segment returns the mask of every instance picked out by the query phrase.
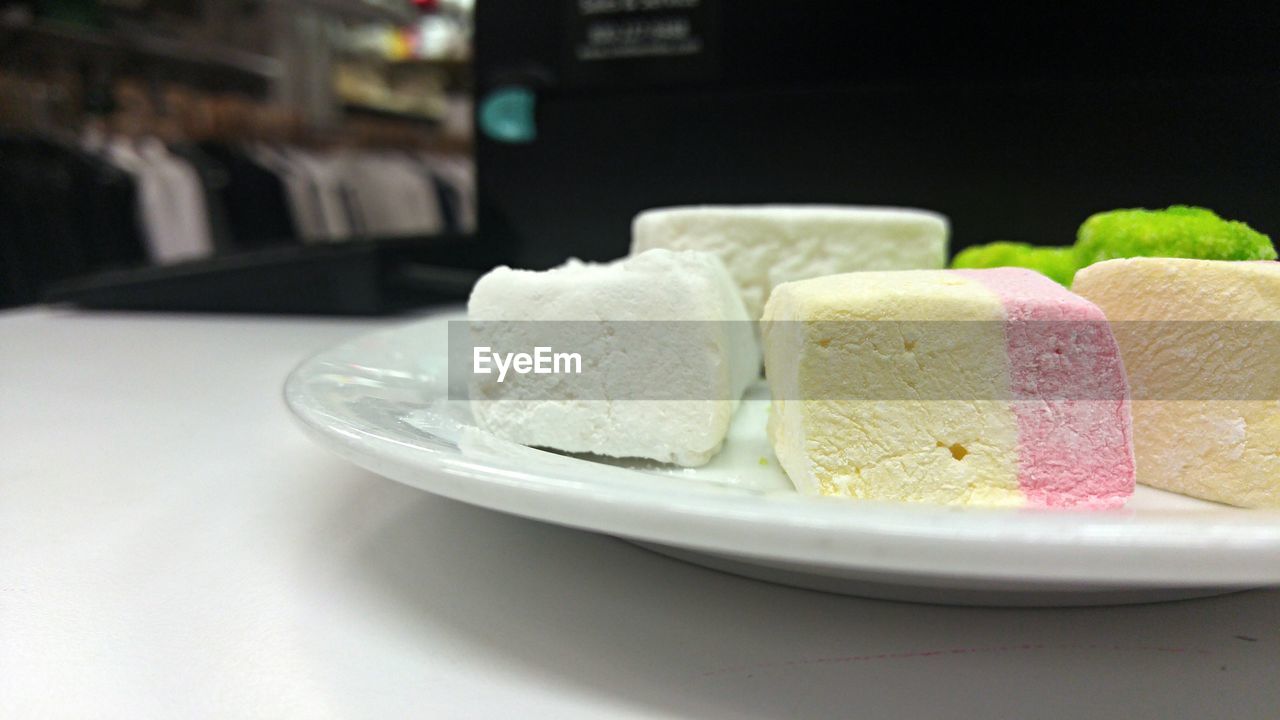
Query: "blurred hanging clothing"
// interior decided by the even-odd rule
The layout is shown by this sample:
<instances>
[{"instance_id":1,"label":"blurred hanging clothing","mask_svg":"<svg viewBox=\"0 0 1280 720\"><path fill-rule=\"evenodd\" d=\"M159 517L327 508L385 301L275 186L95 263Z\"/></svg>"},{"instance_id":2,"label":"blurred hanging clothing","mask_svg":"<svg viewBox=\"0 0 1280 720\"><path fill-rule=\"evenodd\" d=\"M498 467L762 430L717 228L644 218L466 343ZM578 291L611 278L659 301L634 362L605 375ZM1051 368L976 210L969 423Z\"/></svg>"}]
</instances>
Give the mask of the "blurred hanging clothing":
<instances>
[{"instance_id":1,"label":"blurred hanging clothing","mask_svg":"<svg viewBox=\"0 0 1280 720\"><path fill-rule=\"evenodd\" d=\"M210 237L215 253L225 253L233 251L236 247L223 199L229 179L226 169L206 154L195 144L188 142L177 142L170 145L168 149L173 155L182 159L191 167L199 179L201 192L203 193Z\"/></svg>"},{"instance_id":2,"label":"blurred hanging clothing","mask_svg":"<svg viewBox=\"0 0 1280 720\"><path fill-rule=\"evenodd\" d=\"M401 236L439 233L445 229L444 220L434 186L409 156L392 152L381 153L365 152L349 154L344 173L352 190L358 214L358 223L365 233L376 236Z\"/></svg>"},{"instance_id":3,"label":"blurred hanging clothing","mask_svg":"<svg viewBox=\"0 0 1280 720\"><path fill-rule=\"evenodd\" d=\"M262 165L241 148L220 142L204 141L196 144L199 150L221 166L227 175L227 184L221 188L221 204L225 208L232 238L238 249L253 249L296 242L298 235L289 204L284 182L278 175Z\"/></svg>"},{"instance_id":4,"label":"blurred hanging clothing","mask_svg":"<svg viewBox=\"0 0 1280 720\"><path fill-rule=\"evenodd\" d=\"M106 157L124 171L132 175L141 190L140 207L150 259L156 264L167 264L210 256L214 251L203 190L196 172L182 160L170 154L161 142L153 138L145 138L135 141L117 137L107 141L104 149Z\"/></svg>"},{"instance_id":5,"label":"blurred hanging clothing","mask_svg":"<svg viewBox=\"0 0 1280 720\"><path fill-rule=\"evenodd\" d=\"M340 241L349 239L358 234L355 218L354 202L343 176L344 161L331 154L324 154L290 148L286 155L308 178L315 196L319 222L318 231L314 239L318 241Z\"/></svg>"},{"instance_id":6,"label":"blurred hanging clothing","mask_svg":"<svg viewBox=\"0 0 1280 720\"><path fill-rule=\"evenodd\" d=\"M14 304L37 301L42 288L55 281L98 270L144 264L148 256L138 212L138 189L133 177L98 156L75 145L46 137L22 133L0 133L0 229L0 257L4 263L0 302Z\"/></svg>"}]
</instances>

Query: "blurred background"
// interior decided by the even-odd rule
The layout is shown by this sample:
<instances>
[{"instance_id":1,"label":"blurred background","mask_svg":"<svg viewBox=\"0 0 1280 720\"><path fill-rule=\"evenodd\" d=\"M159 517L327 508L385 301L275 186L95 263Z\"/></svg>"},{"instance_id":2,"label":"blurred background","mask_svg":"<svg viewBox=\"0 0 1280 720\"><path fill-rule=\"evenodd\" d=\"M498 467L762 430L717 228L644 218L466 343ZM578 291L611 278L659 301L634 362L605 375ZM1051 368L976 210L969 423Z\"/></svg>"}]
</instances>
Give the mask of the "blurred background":
<instances>
[{"instance_id":1,"label":"blurred background","mask_svg":"<svg viewBox=\"0 0 1280 720\"><path fill-rule=\"evenodd\" d=\"M631 216L645 208L670 204L782 202L900 205L934 209L952 218L952 249L997 240L1066 245L1089 213L1121 207L1201 204L1272 235L1280 230L1280 147L1271 131L1280 112L1280 67L1273 50L1280 14L1222 3L1211 6L1010 8L993 2L963 4L646 0L0 0L0 307L54 300L104 308L325 313L381 313L463 298L478 274L499 262L544 269L571 256L603 261L626 253Z\"/></svg>"},{"instance_id":2,"label":"blurred background","mask_svg":"<svg viewBox=\"0 0 1280 720\"><path fill-rule=\"evenodd\" d=\"M415 280L410 262L448 267L445 257L465 254L476 229L475 171L471 125L473 12L470 0L407 1L403 0L0 0L0 305L16 305L57 297L105 306L341 312L375 311L390 304L381 274L392 261L411 297L429 297L434 286L449 291L449 276Z\"/></svg>"}]
</instances>

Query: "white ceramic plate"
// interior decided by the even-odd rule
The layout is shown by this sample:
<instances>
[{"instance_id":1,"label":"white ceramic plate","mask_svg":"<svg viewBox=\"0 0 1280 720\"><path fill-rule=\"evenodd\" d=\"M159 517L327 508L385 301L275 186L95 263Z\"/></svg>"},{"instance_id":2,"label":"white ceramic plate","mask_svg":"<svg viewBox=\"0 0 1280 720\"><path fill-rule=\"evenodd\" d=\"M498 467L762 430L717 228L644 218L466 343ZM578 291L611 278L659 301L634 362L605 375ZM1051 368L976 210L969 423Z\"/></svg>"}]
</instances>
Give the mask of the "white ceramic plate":
<instances>
[{"instance_id":1,"label":"white ceramic plate","mask_svg":"<svg viewBox=\"0 0 1280 720\"><path fill-rule=\"evenodd\" d=\"M769 402L763 382L754 389L736 417L725 450L705 468L685 469L649 463L566 456L504 442L473 427L466 402L447 400L446 320L458 315L439 317L377 333L328 350L306 361L291 374L284 389L287 403L311 438L357 464L414 487L494 510L618 536L682 559L757 578L835 592L929 602L1008 605L1095 604L1181 598L1280 583L1280 512L1235 509L1141 487L1125 509L1107 512L957 508L806 497L795 493L774 459L763 431Z\"/></svg>"}]
</instances>

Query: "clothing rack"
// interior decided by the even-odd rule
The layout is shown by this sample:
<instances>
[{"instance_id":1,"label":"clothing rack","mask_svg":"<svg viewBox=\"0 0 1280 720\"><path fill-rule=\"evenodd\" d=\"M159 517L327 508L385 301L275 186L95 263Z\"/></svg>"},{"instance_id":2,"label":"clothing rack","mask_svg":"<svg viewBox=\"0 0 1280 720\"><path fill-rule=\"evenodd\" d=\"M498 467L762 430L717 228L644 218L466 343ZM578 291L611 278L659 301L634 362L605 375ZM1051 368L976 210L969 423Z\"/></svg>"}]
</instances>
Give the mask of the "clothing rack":
<instances>
[{"instance_id":1,"label":"clothing rack","mask_svg":"<svg viewBox=\"0 0 1280 720\"><path fill-rule=\"evenodd\" d=\"M0 289L0 305L35 301L52 282L108 270L181 264L275 248L442 235L465 239L475 227L474 172L470 158L415 124L386 119L355 119L338 128L309 128L294 111L237 94L212 94L173 84L158 87L138 80L118 80L111 90L110 114L88 113L82 102L85 94L72 80L48 81L0 77L0 221L8 227L0 246L10 277Z\"/></svg>"}]
</instances>

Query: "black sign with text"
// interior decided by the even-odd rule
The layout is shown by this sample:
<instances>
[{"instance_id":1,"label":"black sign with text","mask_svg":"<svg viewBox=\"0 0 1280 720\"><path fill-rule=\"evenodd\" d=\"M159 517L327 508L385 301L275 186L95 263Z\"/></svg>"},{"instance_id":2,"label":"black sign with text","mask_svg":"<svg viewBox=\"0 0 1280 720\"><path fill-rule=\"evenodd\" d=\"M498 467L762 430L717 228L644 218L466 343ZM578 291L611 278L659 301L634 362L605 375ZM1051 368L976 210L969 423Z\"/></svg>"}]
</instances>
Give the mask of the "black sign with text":
<instances>
[{"instance_id":1,"label":"black sign with text","mask_svg":"<svg viewBox=\"0 0 1280 720\"><path fill-rule=\"evenodd\" d=\"M565 0L565 33L563 41L563 78L567 86L659 86L713 81L718 78L720 62L718 0Z\"/></svg>"}]
</instances>

